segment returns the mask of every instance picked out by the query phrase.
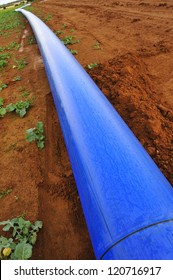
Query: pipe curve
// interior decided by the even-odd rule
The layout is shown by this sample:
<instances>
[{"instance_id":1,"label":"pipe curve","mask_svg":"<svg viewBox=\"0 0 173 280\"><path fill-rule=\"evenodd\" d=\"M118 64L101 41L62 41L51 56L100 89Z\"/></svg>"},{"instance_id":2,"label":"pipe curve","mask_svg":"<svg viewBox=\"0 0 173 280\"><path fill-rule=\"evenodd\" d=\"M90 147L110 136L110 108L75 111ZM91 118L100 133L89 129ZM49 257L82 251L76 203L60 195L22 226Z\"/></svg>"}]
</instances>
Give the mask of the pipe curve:
<instances>
[{"instance_id":1,"label":"pipe curve","mask_svg":"<svg viewBox=\"0 0 173 280\"><path fill-rule=\"evenodd\" d=\"M160 222L173 219L173 189L167 180L122 119L97 86L69 51L48 27L38 18L33 14L22 9L18 9L28 20L34 32L44 63L54 101L59 118L79 194L96 257L98 259L173 259L173 222ZM146 229L140 231L141 227Z\"/></svg>"}]
</instances>

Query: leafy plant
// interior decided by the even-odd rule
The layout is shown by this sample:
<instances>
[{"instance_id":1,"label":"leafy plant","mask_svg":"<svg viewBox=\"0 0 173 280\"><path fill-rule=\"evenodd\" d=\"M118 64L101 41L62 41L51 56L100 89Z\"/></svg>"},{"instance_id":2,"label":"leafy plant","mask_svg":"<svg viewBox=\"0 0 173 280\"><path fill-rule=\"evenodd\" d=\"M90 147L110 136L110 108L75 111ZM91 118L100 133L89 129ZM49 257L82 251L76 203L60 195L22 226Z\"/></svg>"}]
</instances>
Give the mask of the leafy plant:
<instances>
[{"instance_id":1,"label":"leafy plant","mask_svg":"<svg viewBox=\"0 0 173 280\"><path fill-rule=\"evenodd\" d=\"M92 64L88 64L87 68L88 66L88 69L91 69L98 66L98 64L96 63L90 63Z\"/></svg>"},{"instance_id":2,"label":"leafy plant","mask_svg":"<svg viewBox=\"0 0 173 280\"><path fill-rule=\"evenodd\" d=\"M58 30L54 32L56 35L60 35L64 33L62 30Z\"/></svg>"},{"instance_id":3,"label":"leafy plant","mask_svg":"<svg viewBox=\"0 0 173 280\"><path fill-rule=\"evenodd\" d=\"M6 114L6 110L7 109L3 108L4 102L3 103L3 98L0 98L0 117L4 117L4 115Z\"/></svg>"},{"instance_id":4,"label":"leafy plant","mask_svg":"<svg viewBox=\"0 0 173 280\"><path fill-rule=\"evenodd\" d=\"M8 63L8 61L4 59L1 59L0 62L0 69L4 68Z\"/></svg>"},{"instance_id":5,"label":"leafy plant","mask_svg":"<svg viewBox=\"0 0 173 280\"><path fill-rule=\"evenodd\" d=\"M28 100L24 101L20 101L15 104L12 103L6 106L6 108L7 112L11 112L15 111L21 118L25 116L27 112L27 110L30 106L31 104L31 100Z\"/></svg>"},{"instance_id":6,"label":"leafy plant","mask_svg":"<svg viewBox=\"0 0 173 280\"><path fill-rule=\"evenodd\" d=\"M28 36L28 44L31 45L35 44L36 42L36 40L34 36Z\"/></svg>"},{"instance_id":7,"label":"leafy plant","mask_svg":"<svg viewBox=\"0 0 173 280\"><path fill-rule=\"evenodd\" d=\"M4 117L4 116L6 113L6 109L4 108L0 108L0 117Z\"/></svg>"},{"instance_id":8,"label":"leafy plant","mask_svg":"<svg viewBox=\"0 0 173 280\"><path fill-rule=\"evenodd\" d=\"M10 54L8 53L4 53L6 54L0 54L0 60L3 59L1 60L5 59L9 59L10 58Z\"/></svg>"},{"instance_id":9,"label":"leafy plant","mask_svg":"<svg viewBox=\"0 0 173 280\"><path fill-rule=\"evenodd\" d=\"M36 221L35 223L31 223L30 221L24 219L24 215L19 217L15 218L6 221L0 222L0 225L4 226L2 230L5 232L7 232L11 233L11 237L7 238L3 236L0 237L0 259L22 260L26 260L31 258L32 254L33 245L36 243L37 238L37 234L42 227L42 221Z\"/></svg>"},{"instance_id":10,"label":"leafy plant","mask_svg":"<svg viewBox=\"0 0 173 280\"><path fill-rule=\"evenodd\" d=\"M9 50L13 49L16 45L17 43L14 41L10 43L7 49Z\"/></svg>"},{"instance_id":11,"label":"leafy plant","mask_svg":"<svg viewBox=\"0 0 173 280\"><path fill-rule=\"evenodd\" d=\"M100 44L97 40L96 42L93 46L94 49L100 49Z\"/></svg>"},{"instance_id":12,"label":"leafy plant","mask_svg":"<svg viewBox=\"0 0 173 280\"><path fill-rule=\"evenodd\" d=\"M17 76L13 78L13 81L20 81L21 79L21 77L19 76Z\"/></svg>"},{"instance_id":13,"label":"leafy plant","mask_svg":"<svg viewBox=\"0 0 173 280\"><path fill-rule=\"evenodd\" d=\"M17 50L20 48L21 44L18 44L18 43L14 41L10 43L7 49L10 50L14 49Z\"/></svg>"},{"instance_id":14,"label":"leafy plant","mask_svg":"<svg viewBox=\"0 0 173 280\"><path fill-rule=\"evenodd\" d=\"M74 36L67 36L64 38L60 40L65 44L63 45L69 45L79 43L79 40L72 40L76 37Z\"/></svg>"},{"instance_id":15,"label":"leafy plant","mask_svg":"<svg viewBox=\"0 0 173 280\"><path fill-rule=\"evenodd\" d=\"M78 54L78 51L73 49L70 49L70 52L74 55Z\"/></svg>"},{"instance_id":16,"label":"leafy plant","mask_svg":"<svg viewBox=\"0 0 173 280\"><path fill-rule=\"evenodd\" d=\"M0 54L0 68L2 69L3 68L8 64L8 60L6 60L10 58L10 55L7 53L3 54Z\"/></svg>"},{"instance_id":17,"label":"leafy plant","mask_svg":"<svg viewBox=\"0 0 173 280\"><path fill-rule=\"evenodd\" d=\"M48 15L44 18L44 22L46 22L50 20L51 18L52 20L52 15Z\"/></svg>"},{"instance_id":18,"label":"leafy plant","mask_svg":"<svg viewBox=\"0 0 173 280\"><path fill-rule=\"evenodd\" d=\"M0 98L0 109L2 107L4 103L3 102L3 98Z\"/></svg>"},{"instance_id":19,"label":"leafy plant","mask_svg":"<svg viewBox=\"0 0 173 280\"><path fill-rule=\"evenodd\" d=\"M3 191L4 190L0 191L0 199L1 199L5 197L11 193L13 189L11 188L9 188L7 189Z\"/></svg>"},{"instance_id":20,"label":"leafy plant","mask_svg":"<svg viewBox=\"0 0 173 280\"><path fill-rule=\"evenodd\" d=\"M4 52L2 51L6 50L6 47L0 47L0 52Z\"/></svg>"},{"instance_id":21,"label":"leafy plant","mask_svg":"<svg viewBox=\"0 0 173 280\"><path fill-rule=\"evenodd\" d=\"M43 149L44 148L45 136L43 135L44 131L44 127L42 122L38 122L36 127L28 129L27 131L26 129L26 138L27 142L31 142L36 141L37 145L37 146L39 149Z\"/></svg>"},{"instance_id":22,"label":"leafy plant","mask_svg":"<svg viewBox=\"0 0 173 280\"><path fill-rule=\"evenodd\" d=\"M30 92L26 91L24 92L20 95L24 98L30 95Z\"/></svg>"},{"instance_id":23,"label":"leafy plant","mask_svg":"<svg viewBox=\"0 0 173 280\"><path fill-rule=\"evenodd\" d=\"M15 32L21 31L21 28L23 28L23 23L19 20L23 18L19 15L19 14L15 12L13 8L11 9L6 9L2 11L1 9L0 12L0 36L2 36L6 37L11 35L12 33L15 34ZM15 31L13 30L14 28L16 29Z\"/></svg>"},{"instance_id":24,"label":"leafy plant","mask_svg":"<svg viewBox=\"0 0 173 280\"><path fill-rule=\"evenodd\" d=\"M66 29L67 28L67 24L66 23L62 23L61 25L63 29Z\"/></svg>"},{"instance_id":25,"label":"leafy plant","mask_svg":"<svg viewBox=\"0 0 173 280\"><path fill-rule=\"evenodd\" d=\"M23 58L19 60L15 59L14 61L15 61L17 65L14 65L13 68L17 68L19 70L25 68L25 66L29 63L25 61L25 58Z\"/></svg>"},{"instance_id":26,"label":"leafy plant","mask_svg":"<svg viewBox=\"0 0 173 280\"><path fill-rule=\"evenodd\" d=\"M0 92L5 88L9 87L7 85L7 84L2 83L1 81L0 83Z\"/></svg>"}]
</instances>

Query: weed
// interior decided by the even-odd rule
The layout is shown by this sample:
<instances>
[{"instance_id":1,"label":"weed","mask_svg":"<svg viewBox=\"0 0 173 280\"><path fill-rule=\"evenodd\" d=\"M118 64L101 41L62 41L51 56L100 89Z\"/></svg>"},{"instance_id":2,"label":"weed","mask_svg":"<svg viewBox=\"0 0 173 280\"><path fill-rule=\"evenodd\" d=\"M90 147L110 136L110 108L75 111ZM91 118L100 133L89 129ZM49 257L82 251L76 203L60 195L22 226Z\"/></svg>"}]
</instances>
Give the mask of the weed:
<instances>
[{"instance_id":1,"label":"weed","mask_svg":"<svg viewBox=\"0 0 173 280\"><path fill-rule=\"evenodd\" d=\"M10 220L0 222L0 225L4 226L2 230L11 234L9 239L4 236L0 236L0 259L7 260L7 259L16 260L26 260L31 258L32 254L33 245L36 243L37 238L37 234L42 227L42 221L36 221L35 223L31 223L29 220L25 220L24 215Z\"/></svg>"},{"instance_id":2,"label":"weed","mask_svg":"<svg viewBox=\"0 0 173 280\"><path fill-rule=\"evenodd\" d=\"M7 48L9 50L13 49L16 45L17 44L14 40L13 42L11 42Z\"/></svg>"},{"instance_id":3,"label":"weed","mask_svg":"<svg viewBox=\"0 0 173 280\"><path fill-rule=\"evenodd\" d=\"M10 58L10 57L9 53L4 53L6 54L0 54L0 69L4 68L8 63L8 60L6 60Z\"/></svg>"},{"instance_id":4,"label":"weed","mask_svg":"<svg viewBox=\"0 0 173 280\"><path fill-rule=\"evenodd\" d=\"M4 101L3 103L3 98L0 98L0 117L4 117L6 113L6 109L4 107L3 109Z\"/></svg>"},{"instance_id":5,"label":"weed","mask_svg":"<svg viewBox=\"0 0 173 280\"><path fill-rule=\"evenodd\" d=\"M87 65L88 69L91 69L98 66L98 64L96 63L92 63Z\"/></svg>"},{"instance_id":6,"label":"weed","mask_svg":"<svg viewBox=\"0 0 173 280\"><path fill-rule=\"evenodd\" d=\"M28 44L31 45L35 44L36 42L36 40L34 36L28 36Z\"/></svg>"},{"instance_id":7,"label":"weed","mask_svg":"<svg viewBox=\"0 0 173 280\"><path fill-rule=\"evenodd\" d=\"M0 98L0 108L3 107L4 102L3 104L3 98Z\"/></svg>"},{"instance_id":8,"label":"weed","mask_svg":"<svg viewBox=\"0 0 173 280\"><path fill-rule=\"evenodd\" d=\"M100 49L100 44L97 40L96 42L93 46L94 49Z\"/></svg>"},{"instance_id":9,"label":"weed","mask_svg":"<svg viewBox=\"0 0 173 280\"><path fill-rule=\"evenodd\" d=\"M54 32L57 36L58 35L64 34L64 32L62 30L58 30Z\"/></svg>"},{"instance_id":10,"label":"weed","mask_svg":"<svg viewBox=\"0 0 173 280\"><path fill-rule=\"evenodd\" d=\"M4 117L6 113L6 109L4 108L0 108L0 117Z\"/></svg>"},{"instance_id":11,"label":"weed","mask_svg":"<svg viewBox=\"0 0 173 280\"><path fill-rule=\"evenodd\" d=\"M1 60L0 61L0 69L4 68L8 63L7 60L3 60L5 59Z\"/></svg>"},{"instance_id":12,"label":"weed","mask_svg":"<svg viewBox=\"0 0 173 280\"><path fill-rule=\"evenodd\" d=\"M17 47L15 46L19 45L14 41L12 42L11 42L7 48L8 50L12 50L13 49Z\"/></svg>"},{"instance_id":13,"label":"weed","mask_svg":"<svg viewBox=\"0 0 173 280\"><path fill-rule=\"evenodd\" d=\"M0 199L1 199L7 196L11 193L13 189L11 188L9 188L3 191L0 191Z\"/></svg>"},{"instance_id":14,"label":"weed","mask_svg":"<svg viewBox=\"0 0 173 280\"><path fill-rule=\"evenodd\" d=\"M66 23L62 23L62 25L61 23L62 29L66 29L67 28L67 24Z\"/></svg>"},{"instance_id":15,"label":"weed","mask_svg":"<svg viewBox=\"0 0 173 280\"><path fill-rule=\"evenodd\" d=\"M1 54L0 57L0 59L9 59L10 58L10 54L8 53L4 53L6 54Z\"/></svg>"},{"instance_id":16,"label":"weed","mask_svg":"<svg viewBox=\"0 0 173 280\"><path fill-rule=\"evenodd\" d=\"M17 50L21 47L21 44L17 44L14 49Z\"/></svg>"},{"instance_id":17,"label":"weed","mask_svg":"<svg viewBox=\"0 0 173 280\"><path fill-rule=\"evenodd\" d=\"M30 94L30 92L26 91L20 95L22 96L20 97L26 98L24 97L28 97Z\"/></svg>"},{"instance_id":18,"label":"weed","mask_svg":"<svg viewBox=\"0 0 173 280\"><path fill-rule=\"evenodd\" d=\"M6 47L0 47L0 52L2 52L6 50Z\"/></svg>"},{"instance_id":19,"label":"weed","mask_svg":"<svg viewBox=\"0 0 173 280\"><path fill-rule=\"evenodd\" d=\"M78 53L78 51L73 49L70 49L70 51L73 55L77 55Z\"/></svg>"},{"instance_id":20,"label":"weed","mask_svg":"<svg viewBox=\"0 0 173 280\"><path fill-rule=\"evenodd\" d=\"M17 77L14 77L12 81L20 81L21 79L21 77L19 76L15 76Z\"/></svg>"},{"instance_id":21,"label":"weed","mask_svg":"<svg viewBox=\"0 0 173 280\"><path fill-rule=\"evenodd\" d=\"M79 43L79 40L72 40L76 37L74 36L67 36L64 38L60 40L65 44L63 45L69 45Z\"/></svg>"},{"instance_id":22,"label":"weed","mask_svg":"<svg viewBox=\"0 0 173 280\"><path fill-rule=\"evenodd\" d=\"M44 131L43 123L42 122L38 122L36 127L28 129L27 131L26 129L26 138L27 142L31 142L36 141L37 145L37 146L39 149L43 149L44 148L45 136L43 135Z\"/></svg>"},{"instance_id":23,"label":"weed","mask_svg":"<svg viewBox=\"0 0 173 280\"><path fill-rule=\"evenodd\" d=\"M27 111L31 104L31 100L27 100L25 101L20 101L15 104L12 103L6 106L6 110L7 112L11 112L15 111L17 115L18 114L21 118L24 117L26 115Z\"/></svg>"},{"instance_id":24,"label":"weed","mask_svg":"<svg viewBox=\"0 0 173 280\"><path fill-rule=\"evenodd\" d=\"M76 30L72 28L70 31L72 33Z\"/></svg>"},{"instance_id":25,"label":"weed","mask_svg":"<svg viewBox=\"0 0 173 280\"><path fill-rule=\"evenodd\" d=\"M46 22L50 20L51 18L52 20L52 15L47 15L44 19L43 21Z\"/></svg>"},{"instance_id":26,"label":"weed","mask_svg":"<svg viewBox=\"0 0 173 280\"><path fill-rule=\"evenodd\" d=\"M13 60L15 61L17 65L14 65L13 68L17 68L19 70L25 68L25 66L29 63L25 61L25 58L23 58L19 60L15 59Z\"/></svg>"},{"instance_id":27,"label":"weed","mask_svg":"<svg viewBox=\"0 0 173 280\"><path fill-rule=\"evenodd\" d=\"M0 92L4 89L8 87L7 84L0 82Z\"/></svg>"}]
</instances>

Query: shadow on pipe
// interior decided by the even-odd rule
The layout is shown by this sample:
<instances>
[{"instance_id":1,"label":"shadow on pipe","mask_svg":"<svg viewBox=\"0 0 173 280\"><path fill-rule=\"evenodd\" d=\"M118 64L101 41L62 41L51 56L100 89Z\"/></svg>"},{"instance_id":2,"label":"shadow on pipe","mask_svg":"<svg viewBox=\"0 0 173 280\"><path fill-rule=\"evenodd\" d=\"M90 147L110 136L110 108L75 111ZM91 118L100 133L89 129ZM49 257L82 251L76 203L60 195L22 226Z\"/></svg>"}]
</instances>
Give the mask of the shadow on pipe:
<instances>
[{"instance_id":1,"label":"shadow on pipe","mask_svg":"<svg viewBox=\"0 0 173 280\"><path fill-rule=\"evenodd\" d=\"M173 259L173 190L171 186L131 131L116 111L89 76L68 50L49 28L38 18L30 12L20 9L16 9L27 18L34 32L43 59L54 101L56 107L68 152L81 201L87 224L95 253L97 259Z\"/></svg>"}]
</instances>

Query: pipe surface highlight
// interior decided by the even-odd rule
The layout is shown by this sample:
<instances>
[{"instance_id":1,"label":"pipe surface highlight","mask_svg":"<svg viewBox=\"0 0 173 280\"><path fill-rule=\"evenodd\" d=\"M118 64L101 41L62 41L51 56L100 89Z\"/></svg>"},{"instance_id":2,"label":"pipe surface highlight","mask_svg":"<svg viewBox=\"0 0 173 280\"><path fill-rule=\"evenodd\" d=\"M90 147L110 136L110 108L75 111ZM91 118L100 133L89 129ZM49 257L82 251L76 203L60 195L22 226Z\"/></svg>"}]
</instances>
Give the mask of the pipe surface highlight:
<instances>
[{"instance_id":1,"label":"pipe surface highlight","mask_svg":"<svg viewBox=\"0 0 173 280\"><path fill-rule=\"evenodd\" d=\"M69 51L55 35L43 22L30 12L18 9L28 20L35 34L43 59L54 101L58 114L68 152L81 201L91 239L97 260L98 259L173 259L173 190L171 186L131 131L116 111L89 76Z\"/></svg>"}]
</instances>

